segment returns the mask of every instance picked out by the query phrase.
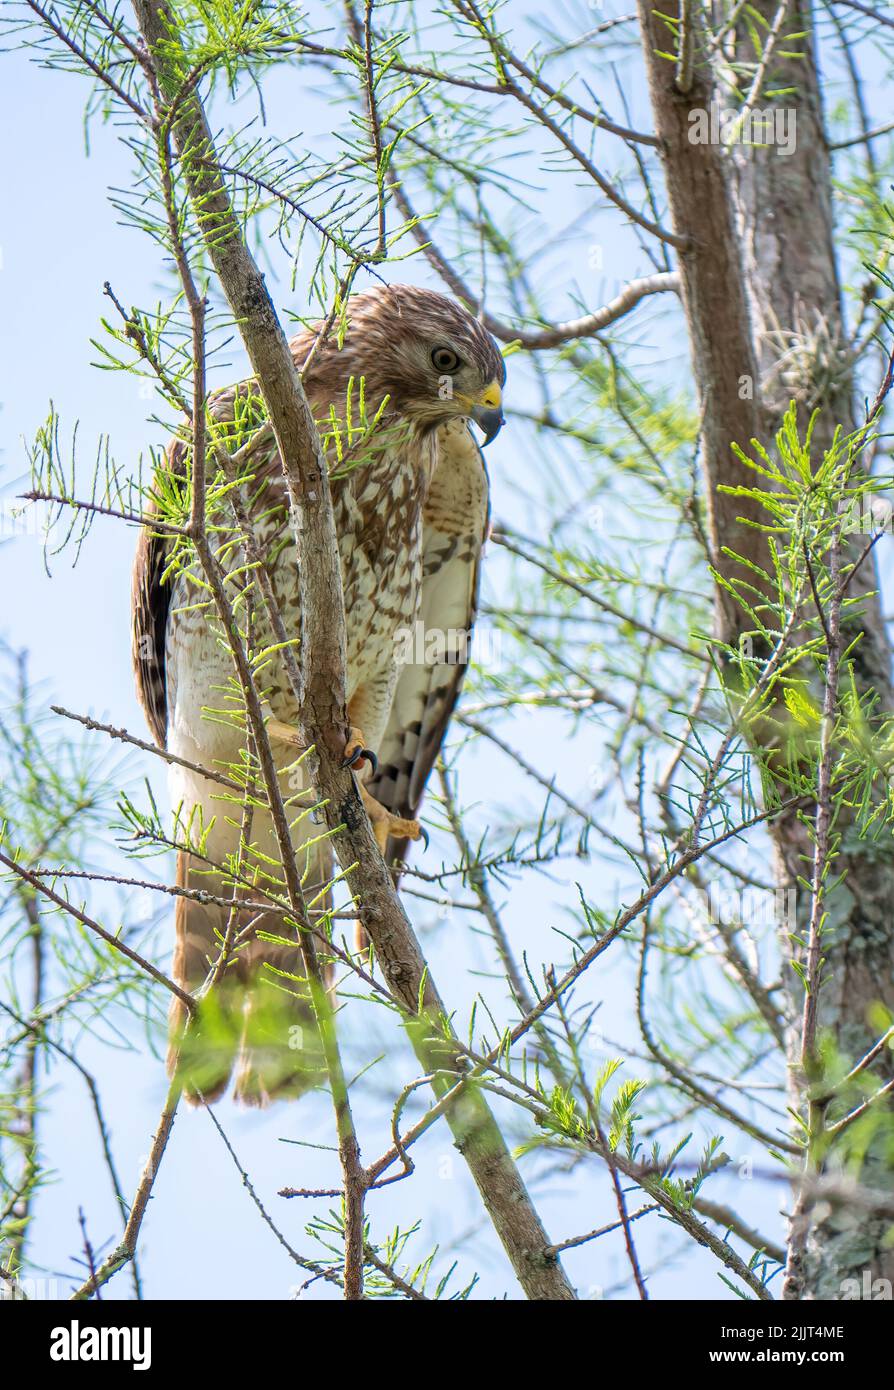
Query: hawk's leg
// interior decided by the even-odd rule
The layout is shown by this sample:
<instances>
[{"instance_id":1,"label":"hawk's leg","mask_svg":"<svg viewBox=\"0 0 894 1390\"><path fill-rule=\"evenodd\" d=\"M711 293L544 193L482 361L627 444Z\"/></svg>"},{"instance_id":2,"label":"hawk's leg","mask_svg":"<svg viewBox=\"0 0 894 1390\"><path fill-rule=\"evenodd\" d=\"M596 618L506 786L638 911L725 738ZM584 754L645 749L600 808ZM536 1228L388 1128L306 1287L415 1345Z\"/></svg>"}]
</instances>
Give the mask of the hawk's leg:
<instances>
[{"instance_id":1,"label":"hawk's leg","mask_svg":"<svg viewBox=\"0 0 894 1390\"><path fill-rule=\"evenodd\" d=\"M305 751L305 743L296 727L271 717L266 723L267 732L269 736L287 744L294 746L301 751Z\"/></svg>"},{"instance_id":2,"label":"hawk's leg","mask_svg":"<svg viewBox=\"0 0 894 1390\"><path fill-rule=\"evenodd\" d=\"M428 840L427 834L418 822L393 813L370 793L365 784L377 772L377 759L368 747L362 728L372 728L374 732L373 743L377 743L382 736L393 693L396 670L392 667L386 674L360 685L350 700L347 711L350 727L343 765L351 767L355 772L359 790L381 852L385 855L389 838L404 840Z\"/></svg>"},{"instance_id":3,"label":"hawk's leg","mask_svg":"<svg viewBox=\"0 0 894 1390\"><path fill-rule=\"evenodd\" d=\"M364 761L368 762L374 775L377 770L378 762L375 752L366 746L366 740L360 728L351 724L343 760L343 766L359 770L359 765Z\"/></svg>"},{"instance_id":4,"label":"hawk's leg","mask_svg":"<svg viewBox=\"0 0 894 1390\"><path fill-rule=\"evenodd\" d=\"M375 753L367 747L365 737L360 729L351 725L345 747L345 752L342 765L360 771L361 765L364 761L368 762L374 774L377 769L378 761ZM274 718L269 718L266 724L268 735L277 740L305 752L306 746L297 728Z\"/></svg>"},{"instance_id":5,"label":"hawk's leg","mask_svg":"<svg viewBox=\"0 0 894 1390\"><path fill-rule=\"evenodd\" d=\"M349 728L342 765L355 771L361 783L377 772L378 766L376 750L384 734L393 695L396 668L390 667L386 673L376 672L359 684L348 699L347 712Z\"/></svg>"},{"instance_id":6,"label":"hawk's leg","mask_svg":"<svg viewBox=\"0 0 894 1390\"><path fill-rule=\"evenodd\" d=\"M384 856L389 837L397 839L422 840L427 848L429 840L428 833L418 820L411 820L392 814L359 783L360 794L370 819L379 849Z\"/></svg>"},{"instance_id":7,"label":"hawk's leg","mask_svg":"<svg viewBox=\"0 0 894 1390\"><path fill-rule=\"evenodd\" d=\"M385 855L388 839L422 840L427 848L429 841L428 833L418 820L404 818L391 812L369 793L363 784L366 778L377 771L377 759L375 753L366 746L366 739L359 725L351 722L342 765L351 768L355 773L362 800L369 816L380 851ZM276 719L268 719L267 724L268 733L277 740L303 749L303 742L295 728ZM356 715L355 701L349 711L350 720Z\"/></svg>"}]
</instances>

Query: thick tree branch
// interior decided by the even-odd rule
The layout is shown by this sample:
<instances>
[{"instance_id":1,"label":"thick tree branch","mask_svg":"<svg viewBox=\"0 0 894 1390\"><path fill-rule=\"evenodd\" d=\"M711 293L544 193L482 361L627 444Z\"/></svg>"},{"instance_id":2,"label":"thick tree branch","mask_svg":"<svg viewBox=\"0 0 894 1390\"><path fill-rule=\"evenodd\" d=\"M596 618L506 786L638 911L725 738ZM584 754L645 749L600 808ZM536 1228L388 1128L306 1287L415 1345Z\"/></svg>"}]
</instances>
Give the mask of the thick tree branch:
<instances>
[{"instance_id":1,"label":"thick tree branch","mask_svg":"<svg viewBox=\"0 0 894 1390\"><path fill-rule=\"evenodd\" d=\"M194 92L184 101L173 131L199 227L244 342L269 413L288 484L296 530L302 599L302 664L304 679L303 720L316 750L315 783L325 799L329 828L346 827L333 841L344 869L357 865L353 878L363 920L391 989L415 1012L421 999L424 1012L439 1020L447 1016L376 846L351 773L341 766L347 730L345 711L345 621L338 552L328 477L314 423L287 341L261 275L245 243L216 166L211 135L200 100ZM447 1117L523 1289L530 1298L566 1300L575 1296L558 1262L544 1254L549 1241L485 1100L472 1089ZM181 84L172 58L177 46L165 7L156 0L134 0L140 29L155 62L162 92L171 99ZM421 1057L431 1064L430 1027L424 1024L411 1034ZM441 1068L450 1052L442 1046L437 1051Z\"/></svg>"}]
</instances>

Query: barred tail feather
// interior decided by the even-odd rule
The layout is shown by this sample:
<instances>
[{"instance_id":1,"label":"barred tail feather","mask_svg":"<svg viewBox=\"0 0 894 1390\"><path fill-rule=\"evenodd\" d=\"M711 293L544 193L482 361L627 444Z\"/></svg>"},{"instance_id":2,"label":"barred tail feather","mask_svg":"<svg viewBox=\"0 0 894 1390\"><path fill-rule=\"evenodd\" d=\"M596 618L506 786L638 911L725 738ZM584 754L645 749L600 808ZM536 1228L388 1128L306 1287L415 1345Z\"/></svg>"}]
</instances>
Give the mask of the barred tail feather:
<instances>
[{"instance_id":1,"label":"barred tail feather","mask_svg":"<svg viewBox=\"0 0 894 1390\"><path fill-rule=\"evenodd\" d=\"M237 919L237 935L250 928L250 934L214 986L201 1001L197 1016L187 1028L186 1010L176 997L172 1002L169 1018L168 1073L179 1074L187 1101L193 1104L221 1097L235 1069L234 1097L245 1105L263 1106L276 1099L295 1099L324 1079L322 1049L306 986L300 950L279 913L242 912ZM229 914L226 908L178 896L175 911L174 980L192 993L200 989L219 953ZM191 871L189 857L180 853L177 868L178 886L210 889L207 873ZM319 877L310 897L331 874L329 855L318 865Z\"/></svg>"}]
</instances>

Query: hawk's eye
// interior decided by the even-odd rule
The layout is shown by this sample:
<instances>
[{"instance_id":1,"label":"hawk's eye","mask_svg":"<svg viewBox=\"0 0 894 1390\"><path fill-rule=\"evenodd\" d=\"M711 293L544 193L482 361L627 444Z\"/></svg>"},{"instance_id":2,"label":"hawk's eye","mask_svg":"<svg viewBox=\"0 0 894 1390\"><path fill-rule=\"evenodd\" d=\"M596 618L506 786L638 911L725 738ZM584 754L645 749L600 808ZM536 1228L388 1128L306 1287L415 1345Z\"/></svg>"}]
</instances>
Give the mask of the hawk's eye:
<instances>
[{"instance_id":1,"label":"hawk's eye","mask_svg":"<svg viewBox=\"0 0 894 1390\"><path fill-rule=\"evenodd\" d=\"M435 368L442 373L454 373L461 365L460 360L456 353L450 348L441 346L434 349L431 354L431 360Z\"/></svg>"}]
</instances>

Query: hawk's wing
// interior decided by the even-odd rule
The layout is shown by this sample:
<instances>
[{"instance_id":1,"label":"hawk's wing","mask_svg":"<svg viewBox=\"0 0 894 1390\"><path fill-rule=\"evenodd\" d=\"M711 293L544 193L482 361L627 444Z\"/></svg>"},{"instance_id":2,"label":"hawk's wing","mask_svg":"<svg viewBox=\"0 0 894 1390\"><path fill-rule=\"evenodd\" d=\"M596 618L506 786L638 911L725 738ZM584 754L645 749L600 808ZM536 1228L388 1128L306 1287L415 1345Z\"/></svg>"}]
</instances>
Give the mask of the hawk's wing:
<instances>
[{"instance_id":1,"label":"hawk's wing","mask_svg":"<svg viewBox=\"0 0 894 1390\"><path fill-rule=\"evenodd\" d=\"M425 508L423 536L423 579L419 618L423 633L444 632L451 650L450 634L470 634L476 613L481 553L488 525L488 481L483 457L467 426L457 420L439 430L439 460ZM379 770L369 789L393 813L414 818L460 691L468 656L468 647L456 661L407 664L401 668L388 725L379 750ZM163 536L145 527L140 533L133 571L133 659L139 700L158 746L165 747L167 715L165 657L166 634L172 587L161 581L168 559L168 544ZM182 470L186 447L177 439L170 446L168 468ZM407 842L390 842L388 849L389 864L406 854Z\"/></svg>"},{"instance_id":2,"label":"hawk's wing","mask_svg":"<svg viewBox=\"0 0 894 1390\"><path fill-rule=\"evenodd\" d=\"M481 555L489 519L488 480L483 456L465 422L455 421L439 430L439 457L423 516L423 576L415 658L401 667L386 732L377 751L379 762L377 774L367 783L369 790L391 813L414 819L459 695L468 660L468 642L477 609ZM432 660L417 661L436 634L444 634L447 654L456 653L458 660L440 660L432 642ZM385 862L392 864L406 855L408 841L389 841Z\"/></svg>"},{"instance_id":3,"label":"hawk's wing","mask_svg":"<svg viewBox=\"0 0 894 1390\"><path fill-rule=\"evenodd\" d=\"M148 523L140 530L132 573L132 656L138 699L157 745L164 750L167 733L166 640L174 580L161 581L169 561L170 541L165 535L152 530L151 521L155 508L151 495L143 509ZM253 386L249 381L214 392L210 402L210 411L220 421L232 420L235 399ZM189 447L182 439L174 436L167 448L164 470L168 477L184 476L188 465ZM292 349L298 350L303 340L295 338Z\"/></svg>"},{"instance_id":4,"label":"hawk's wing","mask_svg":"<svg viewBox=\"0 0 894 1390\"><path fill-rule=\"evenodd\" d=\"M151 531L151 522L140 530L132 573L132 655L137 695L156 744L164 750L167 731L166 646L167 625L171 600L171 583L161 583L169 556L169 544L163 534ZM181 470L187 450L181 441L173 440L168 450L167 468L172 474ZM148 521L155 509L151 499L143 509Z\"/></svg>"}]
</instances>

